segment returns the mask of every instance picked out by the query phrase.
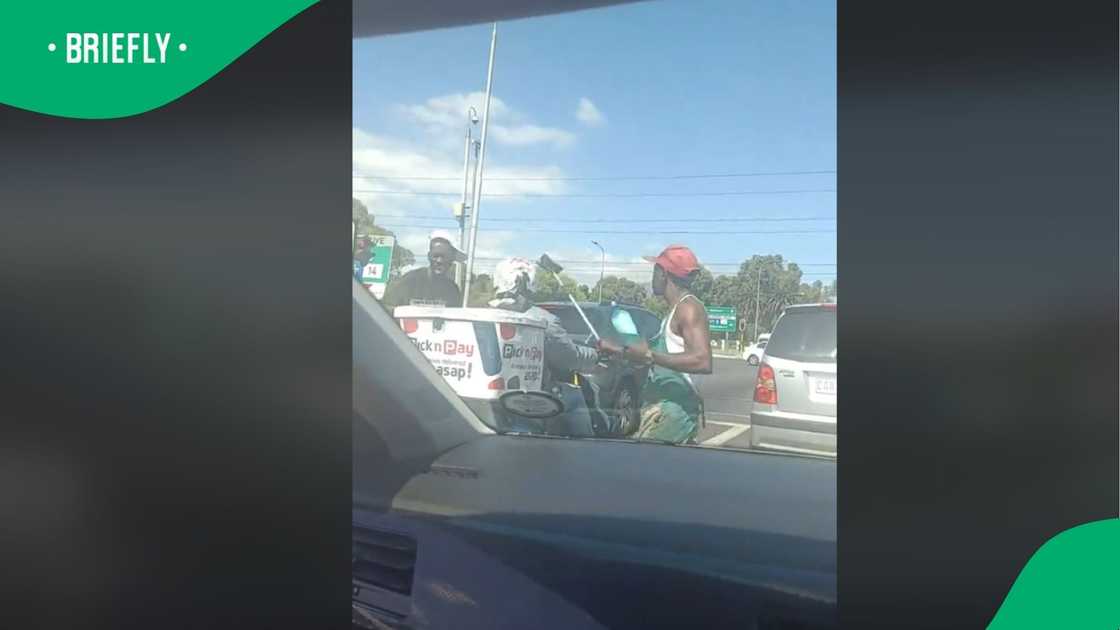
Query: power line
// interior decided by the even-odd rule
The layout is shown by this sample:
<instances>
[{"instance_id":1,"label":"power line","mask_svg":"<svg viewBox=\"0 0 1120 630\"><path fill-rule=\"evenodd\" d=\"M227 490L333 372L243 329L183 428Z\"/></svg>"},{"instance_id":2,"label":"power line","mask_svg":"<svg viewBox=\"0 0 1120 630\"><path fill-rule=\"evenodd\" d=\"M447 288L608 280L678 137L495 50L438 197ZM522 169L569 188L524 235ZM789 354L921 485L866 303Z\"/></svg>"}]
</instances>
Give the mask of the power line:
<instances>
[{"instance_id":1,"label":"power line","mask_svg":"<svg viewBox=\"0 0 1120 630\"><path fill-rule=\"evenodd\" d=\"M650 230L582 230L521 228L517 232L571 233L586 234L642 234L646 235L669 234L743 235L748 234L754 234L758 235L835 233L837 230L784 230L762 231L725 231L663 230L658 231ZM424 225L388 224L383 224L383 227L398 229L430 229L437 226Z\"/></svg>"},{"instance_id":2,"label":"power line","mask_svg":"<svg viewBox=\"0 0 1120 630\"><path fill-rule=\"evenodd\" d=\"M597 267L601 265L601 260L592 260L554 259L556 262L564 264L589 264ZM634 265L639 266L649 266L651 263L644 261L607 261L608 266ZM809 267L813 266L818 267L826 266L835 267L838 263L800 263L793 261L782 261L786 264L795 264L801 267ZM704 267L716 266L739 266L748 261L737 262L700 262ZM476 260L493 261L499 261L505 259L500 257L476 257Z\"/></svg>"},{"instance_id":3,"label":"power line","mask_svg":"<svg viewBox=\"0 0 1120 630\"><path fill-rule=\"evenodd\" d=\"M809 271L809 272L801 271L801 277L835 277L838 275L834 272ZM477 258L476 261L476 274L480 268L484 272L496 270L496 264L492 263L485 263L481 265L477 265ZM583 268L575 270L582 274L595 273L599 271L598 267L594 268ZM613 274L608 265L607 275L618 275L617 273ZM621 273L632 273L629 269ZM563 271L573 271L570 268Z\"/></svg>"},{"instance_id":4,"label":"power line","mask_svg":"<svg viewBox=\"0 0 1120 630\"><path fill-rule=\"evenodd\" d=\"M616 181L661 180L707 179L726 178L738 178L768 176L788 176L834 174L837 170L809 170L807 171L750 172L711 174L653 175L619 176L559 177L487 177L486 181ZM353 178L360 179L447 181L460 181L461 177L406 176L388 175L355 174Z\"/></svg>"},{"instance_id":5,"label":"power line","mask_svg":"<svg viewBox=\"0 0 1120 630\"><path fill-rule=\"evenodd\" d=\"M587 273L598 271L602 264L600 260L553 259L558 263L565 265L571 271L577 271L581 273ZM616 269L620 267L649 267L651 263L644 261L608 261L606 265L608 272L619 273L631 273L637 270L625 269ZM739 262L701 262L702 266L710 269L716 267L731 267L738 268L750 260ZM505 259L501 257L476 257L476 262L481 262L484 269L492 270L496 267L496 263ZM782 261L787 265L796 265L799 269L805 267L836 267L838 263L800 263L793 261ZM837 277L836 270L830 271L801 271L801 276L814 276ZM571 265L579 265L579 268L571 269Z\"/></svg>"},{"instance_id":6,"label":"power line","mask_svg":"<svg viewBox=\"0 0 1120 630\"><path fill-rule=\"evenodd\" d=\"M479 221L500 222L514 222L518 223L531 222L566 223L674 223L678 222L697 223L748 222L781 222L804 221L835 221L837 217L761 217L739 218L703 218L695 219L691 218L673 219L589 219L567 218L515 218L503 217L499 218L479 217ZM374 218L397 218L427 220L455 220L453 216L433 215L376 214Z\"/></svg>"},{"instance_id":7,"label":"power line","mask_svg":"<svg viewBox=\"0 0 1120 630\"><path fill-rule=\"evenodd\" d=\"M615 274L636 273L652 269L652 266L647 264L647 269L642 269L629 266L623 267L612 267L609 263L605 268L608 274L614 273ZM589 265L580 263L575 265L565 264L565 269L582 273L595 272L599 272L600 268L599 264ZM710 267L705 266L711 273L727 274L736 272L736 268L728 267ZM801 270L803 275L836 275L836 270L805 270ZM498 263L492 262L487 262L486 265L494 266Z\"/></svg>"},{"instance_id":8,"label":"power line","mask_svg":"<svg viewBox=\"0 0 1120 630\"><path fill-rule=\"evenodd\" d=\"M650 197L692 197L785 194L836 193L836 189L802 189L798 190L740 191L692 192L687 193L677 192L637 193L483 193L487 197L521 197L544 198L627 198ZM462 193L456 192L383 190L373 189L355 189L351 192L360 193L394 195L460 197Z\"/></svg>"}]
</instances>

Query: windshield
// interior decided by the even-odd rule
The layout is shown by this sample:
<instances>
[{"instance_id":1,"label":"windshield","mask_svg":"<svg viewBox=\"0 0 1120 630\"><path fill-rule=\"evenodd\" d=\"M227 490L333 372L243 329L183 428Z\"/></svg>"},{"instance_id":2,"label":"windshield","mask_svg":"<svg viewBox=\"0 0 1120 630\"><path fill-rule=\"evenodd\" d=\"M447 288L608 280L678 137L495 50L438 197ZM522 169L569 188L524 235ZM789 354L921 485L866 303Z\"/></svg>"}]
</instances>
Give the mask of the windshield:
<instances>
[{"instance_id":1,"label":"windshield","mask_svg":"<svg viewBox=\"0 0 1120 630\"><path fill-rule=\"evenodd\" d=\"M727 449L835 454L835 432L810 435L797 426L829 427L815 420L785 426L776 406L796 401L766 389L766 356L835 361L835 333L803 325L789 307L836 301L836 71L835 2L711 0L701 11L689 0L668 0L353 40L352 199L354 274L391 314L401 304L444 304L444 310L407 311L396 319L403 333L483 422L500 431L587 439L612 438ZM537 394L556 395L564 411L554 419L506 416L500 399L516 389L521 410L557 408ZM519 291L553 314L564 331L519 319ZM834 396L835 382L812 381L811 397ZM597 349L591 327L608 343ZM583 306L591 328L571 303Z\"/></svg>"},{"instance_id":2,"label":"windshield","mask_svg":"<svg viewBox=\"0 0 1120 630\"><path fill-rule=\"evenodd\" d=\"M807 362L835 363L836 359L837 344L836 325L836 310L793 310L786 313L780 320L766 350L768 356Z\"/></svg>"}]
</instances>

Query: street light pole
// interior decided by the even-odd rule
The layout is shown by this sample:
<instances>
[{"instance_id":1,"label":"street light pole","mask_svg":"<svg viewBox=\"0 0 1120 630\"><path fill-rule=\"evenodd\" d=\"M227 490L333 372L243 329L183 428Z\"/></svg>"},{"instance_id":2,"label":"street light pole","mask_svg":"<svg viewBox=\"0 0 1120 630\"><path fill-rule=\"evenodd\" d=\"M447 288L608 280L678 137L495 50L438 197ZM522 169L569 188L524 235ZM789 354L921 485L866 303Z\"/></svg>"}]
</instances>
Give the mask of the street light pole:
<instances>
[{"instance_id":1,"label":"street light pole","mask_svg":"<svg viewBox=\"0 0 1120 630\"><path fill-rule=\"evenodd\" d=\"M479 156L480 140L474 139L471 147L473 155L473 170L471 176L471 186L470 199L474 199L474 192L478 185L479 169L479 164L478 160ZM461 251L467 251L467 244L465 241ZM466 283L465 278L460 282L460 286L465 286ZM466 274L466 266L461 264L460 266Z\"/></svg>"},{"instance_id":2,"label":"street light pole","mask_svg":"<svg viewBox=\"0 0 1120 630\"><path fill-rule=\"evenodd\" d=\"M591 242L601 249L601 271L599 283L599 303L603 303L603 283L605 268L605 250L599 242L592 240Z\"/></svg>"},{"instance_id":3,"label":"street light pole","mask_svg":"<svg viewBox=\"0 0 1120 630\"><path fill-rule=\"evenodd\" d=\"M471 128L468 126L465 136L464 161L463 172L463 186L459 211L457 216L459 227L459 249L465 248L465 226L466 210L468 207L469 170L470 158L470 149L472 142Z\"/></svg>"},{"instance_id":4,"label":"street light pole","mask_svg":"<svg viewBox=\"0 0 1120 630\"><path fill-rule=\"evenodd\" d=\"M459 231L458 248L462 251L465 247L465 220L467 205L470 153L470 147L472 142L470 126L468 124L465 140L465 149L463 173L463 189L461 199L458 210L458 223ZM462 265L458 265L461 275L464 270ZM459 285L462 286L463 278L459 277Z\"/></svg>"},{"instance_id":5,"label":"street light pole","mask_svg":"<svg viewBox=\"0 0 1120 630\"><path fill-rule=\"evenodd\" d=\"M490 107L491 103L493 73L496 44L496 21L493 25L487 75L486 92L483 113L481 137L479 152L476 164L478 171L475 181L474 198L473 198L467 269L463 292L463 307L467 306L469 298L471 281L476 250L477 236L485 153L487 143Z\"/></svg>"},{"instance_id":6,"label":"street light pole","mask_svg":"<svg viewBox=\"0 0 1120 630\"><path fill-rule=\"evenodd\" d=\"M475 142L472 136L472 126L478 122L477 112L473 106L468 109L468 123L465 136L463 177L463 186L461 200L458 210L459 238L458 247L459 251L465 251L467 246L466 239L465 223L467 215L467 211L470 206L468 202L469 186L471 179L470 172L471 150ZM462 276L465 272L464 266L459 263L458 267L460 276L458 285L463 286L464 280Z\"/></svg>"}]
</instances>

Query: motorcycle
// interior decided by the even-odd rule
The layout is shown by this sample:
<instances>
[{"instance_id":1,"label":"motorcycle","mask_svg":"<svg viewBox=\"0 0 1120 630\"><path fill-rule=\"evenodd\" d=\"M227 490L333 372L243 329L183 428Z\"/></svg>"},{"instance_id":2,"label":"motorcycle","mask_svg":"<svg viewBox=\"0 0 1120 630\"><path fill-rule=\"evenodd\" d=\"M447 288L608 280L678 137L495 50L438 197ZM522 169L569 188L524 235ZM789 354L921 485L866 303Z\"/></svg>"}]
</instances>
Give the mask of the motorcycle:
<instances>
[{"instance_id":1,"label":"motorcycle","mask_svg":"<svg viewBox=\"0 0 1120 630\"><path fill-rule=\"evenodd\" d=\"M545 386L542 392L508 392L500 398L499 407L507 414L503 421L510 431L569 437L620 437L623 433L620 419L604 411L594 384L588 375L573 371L564 374L553 375L553 382ZM544 253L538 261L539 267L552 274L560 285L559 273L564 269ZM595 340L601 339L598 332L573 296L568 294L569 299L587 326Z\"/></svg>"},{"instance_id":2,"label":"motorcycle","mask_svg":"<svg viewBox=\"0 0 1120 630\"><path fill-rule=\"evenodd\" d=\"M504 412L500 418L495 418L497 426L508 432L544 435L559 437L607 437L613 434L607 415L595 407L594 394L586 380L575 373L572 378L577 382L557 381L544 390L516 390L507 392L498 398L498 407Z\"/></svg>"}]
</instances>

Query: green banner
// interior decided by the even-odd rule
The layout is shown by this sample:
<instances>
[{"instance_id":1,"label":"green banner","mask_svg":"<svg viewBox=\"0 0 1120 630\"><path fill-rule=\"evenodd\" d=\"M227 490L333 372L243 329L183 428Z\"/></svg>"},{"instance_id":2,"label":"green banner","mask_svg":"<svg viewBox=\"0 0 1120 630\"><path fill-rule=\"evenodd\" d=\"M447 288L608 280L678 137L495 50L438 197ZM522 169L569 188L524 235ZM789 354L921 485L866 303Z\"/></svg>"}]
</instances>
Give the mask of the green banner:
<instances>
[{"instance_id":1,"label":"green banner","mask_svg":"<svg viewBox=\"0 0 1120 630\"><path fill-rule=\"evenodd\" d=\"M178 99L214 76L274 30L312 4L311 0L270 0L266 2L220 2L212 0L185 2L122 1L96 2L74 0L50 2L8 2L0 11L0 103L36 112L65 117L93 119L117 118L143 113Z\"/></svg>"}]
</instances>

